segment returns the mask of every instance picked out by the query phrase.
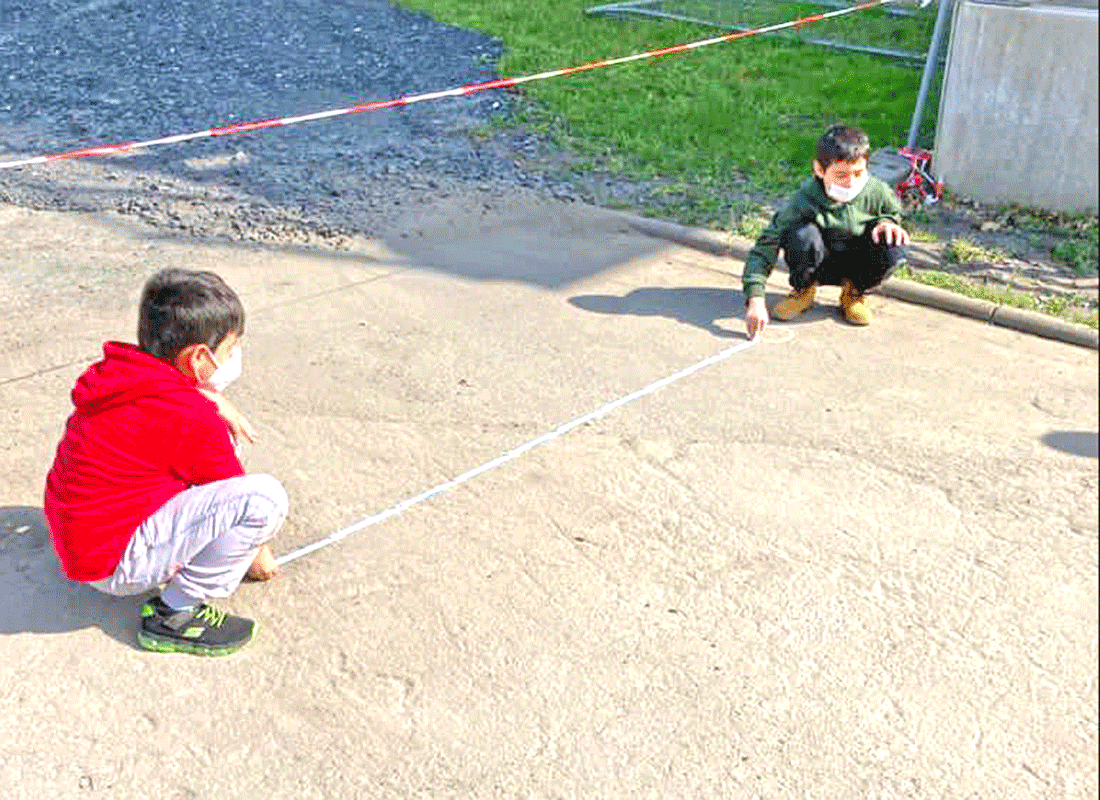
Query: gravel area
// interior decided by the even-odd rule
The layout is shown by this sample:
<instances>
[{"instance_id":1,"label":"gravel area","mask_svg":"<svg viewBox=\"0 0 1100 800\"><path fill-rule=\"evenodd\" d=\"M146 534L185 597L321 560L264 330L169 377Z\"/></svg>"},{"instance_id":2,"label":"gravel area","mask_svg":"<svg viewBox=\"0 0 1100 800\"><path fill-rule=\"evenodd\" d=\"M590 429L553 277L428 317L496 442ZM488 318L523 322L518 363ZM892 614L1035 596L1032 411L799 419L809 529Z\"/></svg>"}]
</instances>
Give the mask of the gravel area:
<instances>
[{"instance_id":1,"label":"gravel area","mask_svg":"<svg viewBox=\"0 0 1100 800\"><path fill-rule=\"evenodd\" d=\"M250 0L247 6L227 0L9 0L0 19L0 158L188 132L231 123L309 112L491 79L502 42L374 0L338 0L323 5L297 0ZM497 141L479 141L468 134L505 108L509 98L499 91L299 125L284 129L191 142L126 156L77 160L0 173L0 200L30 207L112 211L137 216L154 225L240 239L338 242L348 234L374 235L389 228L415 203L457 192L492 192L501 185L557 190L542 178L525 173Z\"/></svg>"}]
</instances>

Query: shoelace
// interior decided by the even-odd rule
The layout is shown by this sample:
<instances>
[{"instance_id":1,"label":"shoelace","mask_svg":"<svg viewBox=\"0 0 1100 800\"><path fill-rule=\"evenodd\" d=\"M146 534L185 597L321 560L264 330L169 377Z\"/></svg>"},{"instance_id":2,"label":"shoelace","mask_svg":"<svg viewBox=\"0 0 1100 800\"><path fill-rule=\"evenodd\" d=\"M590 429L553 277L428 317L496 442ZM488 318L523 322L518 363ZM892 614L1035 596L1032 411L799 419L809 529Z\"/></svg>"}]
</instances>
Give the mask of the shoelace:
<instances>
[{"instance_id":1,"label":"shoelace","mask_svg":"<svg viewBox=\"0 0 1100 800\"><path fill-rule=\"evenodd\" d=\"M213 607L204 605L195 615L195 619L207 622L213 627L219 627L224 621L228 613Z\"/></svg>"}]
</instances>

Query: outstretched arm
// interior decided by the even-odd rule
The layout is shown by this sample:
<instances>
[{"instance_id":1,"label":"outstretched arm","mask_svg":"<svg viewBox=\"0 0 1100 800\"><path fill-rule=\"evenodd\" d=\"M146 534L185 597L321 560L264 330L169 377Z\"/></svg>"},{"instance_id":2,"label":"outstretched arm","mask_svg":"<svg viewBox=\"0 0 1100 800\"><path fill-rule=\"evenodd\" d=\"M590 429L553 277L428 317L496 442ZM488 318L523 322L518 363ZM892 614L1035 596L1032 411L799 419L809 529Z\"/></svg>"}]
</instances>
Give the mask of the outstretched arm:
<instances>
[{"instance_id":1,"label":"outstretched arm","mask_svg":"<svg viewBox=\"0 0 1100 800\"><path fill-rule=\"evenodd\" d=\"M814 210L803 197L801 189L795 193L776 211L767 227L761 233L745 261L743 276L743 287L746 305L745 321L747 334L750 340L763 333L770 320L765 299L766 283L776 263L781 246L782 235L784 231L800 227L813 219Z\"/></svg>"},{"instance_id":2,"label":"outstretched arm","mask_svg":"<svg viewBox=\"0 0 1100 800\"><path fill-rule=\"evenodd\" d=\"M221 393L217 391L199 387L199 391L216 405L220 416L224 419L235 441L239 441L242 436L251 443L256 441L259 437L258 433L244 415Z\"/></svg>"}]
</instances>

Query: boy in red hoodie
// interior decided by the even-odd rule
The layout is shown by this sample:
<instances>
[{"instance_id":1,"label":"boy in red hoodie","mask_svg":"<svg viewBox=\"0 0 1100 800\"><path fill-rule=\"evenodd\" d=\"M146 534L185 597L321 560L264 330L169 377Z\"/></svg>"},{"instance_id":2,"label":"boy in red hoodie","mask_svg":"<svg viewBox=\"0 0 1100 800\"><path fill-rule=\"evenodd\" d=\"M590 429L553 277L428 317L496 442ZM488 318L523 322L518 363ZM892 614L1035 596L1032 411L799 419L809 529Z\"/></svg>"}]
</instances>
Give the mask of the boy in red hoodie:
<instances>
[{"instance_id":1,"label":"boy in red hoodie","mask_svg":"<svg viewBox=\"0 0 1100 800\"><path fill-rule=\"evenodd\" d=\"M148 650L218 655L236 651L253 637L255 622L208 606L205 599L229 596L246 574L265 580L275 573L275 563L268 544L286 517L289 499L280 483L269 475L246 475L234 449L237 436L254 439L255 432L221 392L240 373L244 310L238 296L214 273L168 268L151 277L144 287L139 314L138 346L110 341L104 345L104 358L80 376L71 394L76 411L70 416L45 485L45 512L53 545L65 575L111 595L136 595L164 586L163 590L142 605L138 643Z\"/></svg>"}]
</instances>

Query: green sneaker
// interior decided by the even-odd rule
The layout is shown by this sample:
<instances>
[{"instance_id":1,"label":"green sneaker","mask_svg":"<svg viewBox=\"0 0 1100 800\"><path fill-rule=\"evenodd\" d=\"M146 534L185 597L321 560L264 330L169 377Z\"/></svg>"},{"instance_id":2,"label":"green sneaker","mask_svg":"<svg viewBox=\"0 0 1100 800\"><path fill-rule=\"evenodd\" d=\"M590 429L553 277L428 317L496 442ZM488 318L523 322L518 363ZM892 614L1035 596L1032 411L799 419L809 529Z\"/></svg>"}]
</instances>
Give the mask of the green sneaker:
<instances>
[{"instance_id":1,"label":"green sneaker","mask_svg":"<svg viewBox=\"0 0 1100 800\"><path fill-rule=\"evenodd\" d=\"M139 645L146 650L161 652L178 652L209 656L228 655L239 649L252 639L256 626L253 620L230 615L205 603L192 610L176 611L163 603L158 596L143 604L140 612L142 620L138 638Z\"/></svg>"}]
</instances>

